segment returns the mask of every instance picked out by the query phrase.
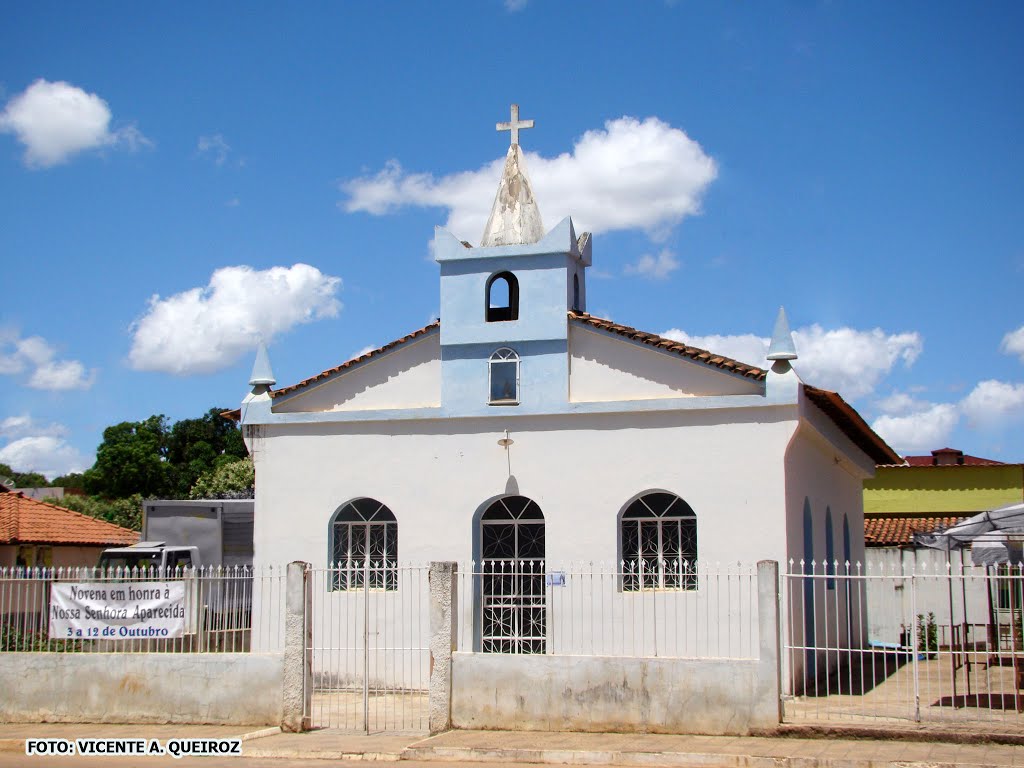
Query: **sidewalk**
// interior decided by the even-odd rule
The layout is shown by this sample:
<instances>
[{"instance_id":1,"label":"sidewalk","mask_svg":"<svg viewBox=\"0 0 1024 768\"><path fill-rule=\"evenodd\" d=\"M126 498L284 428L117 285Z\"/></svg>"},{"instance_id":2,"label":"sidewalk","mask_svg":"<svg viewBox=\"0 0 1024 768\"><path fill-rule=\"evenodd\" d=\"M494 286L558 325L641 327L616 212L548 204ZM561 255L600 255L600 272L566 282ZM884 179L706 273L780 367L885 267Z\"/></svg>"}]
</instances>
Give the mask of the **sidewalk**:
<instances>
[{"instance_id":1,"label":"sidewalk","mask_svg":"<svg viewBox=\"0 0 1024 768\"><path fill-rule=\"evenodd\" d=\"M98 737L171 738L241 738L243 754L249 757L348 760L399 760L469 762L641 766L679 766L693 768L882 768L896 764L904 768L951 768L955 766L1024 768L1024 746L1001 744L969 744L900 740L831 738L686 736L677 735L480 731L453 731L430 738L421 734L388 734L370 735L326 729L300 734L281 733L277 728L261 729L218 726L29 724L0 724L0 751L24 752L25 737L66 738Z\"/></svg>"}]
</instances>

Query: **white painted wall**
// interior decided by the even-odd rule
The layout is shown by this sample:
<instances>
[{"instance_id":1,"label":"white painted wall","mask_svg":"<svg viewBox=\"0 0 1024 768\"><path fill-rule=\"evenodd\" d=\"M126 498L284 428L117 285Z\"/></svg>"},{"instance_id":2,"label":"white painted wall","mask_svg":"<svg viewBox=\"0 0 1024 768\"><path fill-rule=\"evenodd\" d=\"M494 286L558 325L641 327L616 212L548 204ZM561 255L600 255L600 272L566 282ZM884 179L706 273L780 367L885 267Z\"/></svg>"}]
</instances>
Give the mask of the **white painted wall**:
<instances>
[{"instance_id":1,"label":"white painted wall","mask_svg":"<svg viewBox=\"0 0 1024 768\"><path fill-rule=\"evenodd\" d=\"M476 419L281 425L266 426L252 444L257 478L255 540L255 565L303 560L322 568L328 564L329 521L340 506L356 497L372 497L387 505L398 520L398 555L402 564L451 559L464 564L474 559L474 516L501 495L516 494L532 498L545 514L548 569L572 562L596 562L612 567L620 559L618 514L639 493L662 489L682 496L697 514L699 560L711 564L754 563L760 559L782 560L787 550L784 519L786 502L782 471L784 452L795 425L787 416L793 408L754 409ZM340 620L351 598L335 593L325 604ZM460 625L472 625L473 601L461 601ZM497 444L507 427L513 442L508 451ZM691 595L674 595L672 604L694 603ZM396 597L408 604L412 597Z\"/></svg>"},{"instance_id":2,"label":"white painted wall","mask_svg":"<svg viewBox=\"0 0 1024 768\"><path fill-rule=\"evenodd\" d=\"M763 383L717 370L703 363L687 360L674 353L662 351L631 341L570 324L571 367L570 372L570 402L597 402L675 398L683 396L747 394L760 394L763 390Z\"/></svg>"},{"instance_id":3,"label":"white painted wall","mask_svg":"<svg viewBox=\"0 0 1024 768\"><path fill-rule=\"evenodd\" d=\"M257 474L255 554L256 565L301 560L326 565L328 520L343 503L362 496L375 498L389 506L399 522L399 558L404 562L473 559L473 515L490 501L505 494L521 494L535 500L546 516L548 561L615 561L619 558L617 515L640 492L661 489L680 495L697 513L700 560L753 562L765 558L781 559L785 553L783 454L794 424L763 408L663 413L601 414L539 417L284 425L266 426L252 445ZM507 428L514 442L507 452L497 442Z\"/></svg>"},{"instance_id":4,"label":"white painted wall","mask_svg":"<svg viewBox=\"0 0 1024 768\"><path fill-rule=\"evenodd\" d=\"M840 578L844 570L835 571L833 578L828 578L822 564L828 549L826 541L826 518L830 510L833 522L833 559L843 561L843 521L845 515L850 531L850 562L864 562L862 483L866 475L862 464L853 459L859 455L847 440L803 420L787 451L786 468L787 527L789 547L783 572L808 573L810 577L785 580L784 601L788 608L783 617L785 636L790 644L823 647L862 647L867 641L866 603L860 585ZM804 661L814 660L820 674L837 664L837 655L822 652L805 657L799 653L784 659L784 687L804 678ZM811 545L809 553L804 547L804 506L809 505L811 513ZM810 626L804 612L813 613L813 638L806 637Z\"/></svg>"},{"instance_id":5,"label":"white painted wall","mask_svg":"<svg viewBox=\"0 0 1024 768\"><path fill-rule=\"evenodd\" d=\"M275 404L275 410L282 413L348 411L429 407L439 406L441 401L441 370L439 334L433 333L420 340L414 340L360 364L318 385L311 386Z\"/></svg>"}]
</instances>

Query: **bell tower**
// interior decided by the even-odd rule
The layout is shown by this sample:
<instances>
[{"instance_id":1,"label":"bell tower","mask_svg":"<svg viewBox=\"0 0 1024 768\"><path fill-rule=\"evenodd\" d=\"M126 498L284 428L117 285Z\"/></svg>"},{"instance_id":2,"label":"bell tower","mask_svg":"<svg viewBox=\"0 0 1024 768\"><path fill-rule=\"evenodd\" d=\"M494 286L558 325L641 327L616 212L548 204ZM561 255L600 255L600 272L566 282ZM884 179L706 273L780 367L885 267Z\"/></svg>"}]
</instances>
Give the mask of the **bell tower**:
<instances>
[{"instance_id":1,"label":"bell tower","mask_svg":"<svg viewBox=\"0 0 1024 768\"><path fill-rule=\"evenodd\" d=\"M497 131L511 131L511 140L498 189L479 247L474 248L440 227L435 230L434 255L440 266L441 349L442 359L442 407L455 415L489 415L540 412L563 408L568 398L568 310L586 311L585 270L591 263L590 235L577 236L568 216L546 234L519 143L519 130L534 127L534 120L520 120L518 105L512 105L510 122L496 124Z\"/></svg>"}]
</instances>

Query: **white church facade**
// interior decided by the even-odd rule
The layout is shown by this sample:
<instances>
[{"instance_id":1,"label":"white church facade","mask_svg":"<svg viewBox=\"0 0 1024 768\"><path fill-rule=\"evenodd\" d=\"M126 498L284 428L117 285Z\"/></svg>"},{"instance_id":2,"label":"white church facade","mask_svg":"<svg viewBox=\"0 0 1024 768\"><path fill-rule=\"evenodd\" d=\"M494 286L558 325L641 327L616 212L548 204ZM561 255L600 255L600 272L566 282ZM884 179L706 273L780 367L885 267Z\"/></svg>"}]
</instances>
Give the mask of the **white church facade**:
<instances>
[{"instance_id":1,"label":"white church facade","mask_svg":"<svg viewBox=\"0 0 1024 768\"><path fill-rule=\"evenodd\" d=\"M319 567L343 564L331 587L341 592L359 583L358 562L508 562L542 570L568 563L610 563L635 574L618 585L623 593L647 588L685 592L702 588L689 571L695 561L712 563L836 559L864 560L862 484L878 464L900 460L840 396L802 383L790 364L797 354L781 311L767 360L753 366L588 314L587 271L592 262L593 241L567 218L545 232L519 149L515 114L512 141L494 207L480 246L473 247L438 227L433 250L440 269L440 319L394 342L290 386L277 387L262 348L240 418L256 470L255 554L257 565L302 560ZM477 651L545 651L517 631L491 625L480 630ZM373 586L384 590L398 588L384 567Z\"/></svg>"}]
</instances>

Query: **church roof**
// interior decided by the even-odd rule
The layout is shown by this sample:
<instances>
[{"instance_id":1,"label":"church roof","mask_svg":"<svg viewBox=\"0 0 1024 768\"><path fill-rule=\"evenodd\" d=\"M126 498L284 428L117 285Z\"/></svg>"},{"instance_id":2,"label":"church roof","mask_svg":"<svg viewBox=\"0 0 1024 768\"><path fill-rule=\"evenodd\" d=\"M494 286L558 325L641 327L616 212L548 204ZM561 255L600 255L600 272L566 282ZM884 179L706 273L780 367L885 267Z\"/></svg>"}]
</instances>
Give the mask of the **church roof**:
<instances>
[{"instance_id":1,"label":"church roof","mask_svg":"<svg viewBox=\"0 0 1024 768\"><path fill-rule=\"evenodd\" d=\"M585 312L568 310L570 321L618 335L721 370L725 370L758 381L764 381L767 371L703 349L591 315ZM902 460L885 442L839 394L804 384L803 389L806 397L828 416L845 435L877 464L897 464ZM271 397L276 398L308 387L400 346L417 339L440 328L440 319L385 345L287 387L269 392ZM222 415L235 420L240 419L240 411L231 411Z\"/></svg>"},{"instance_id":2,"label":"church roof","mask_svg":"<svg viewBox=\"0 0 1024 768\"><path fill-rule=\"evenodd\" d=\"M424 335L440 327L440 321L437 320L383 346L365 353L290 386L269 392L272 397L278 397L309 386L360 363L371 359L383 353Z\"/></svg>"},{"instance_id":3,"label":"church roof","mask_svg":"<svg viewBox=\"0 0 1024 768\"><path fill-rule=\"evenodd\" d=\"M858 412L837 393L803 384L803 390L808 399L826 414L846 435L858 447L877 464L890 464L900 462L900 457L863 419Z\"/></svg>"},{"instance_id":4,"label":"church roof","mask_svg":"<svg viewBox=\"0 0 1024 768\"><path fill-rule=\"evenodd\" d=\"M583 324L611 332L648 345L672 352L684 357L757 380L765 380L766 371L711 352L700 348L691 346L675 340L642 331L579 311L569 310L569 317Z\"/></svg>"},{"instance_id":5,"label":"church roof","mask_svg":"<svg viewBox=\"0 0 1024 768\"><path fill-rule=\"evenodd\" d=\"M26 497L18 492L0 494L0 544L29 543L95 545L110 545L133 544L139 540L138 532L70 510Z\"/></svg>"}]
</instances>

